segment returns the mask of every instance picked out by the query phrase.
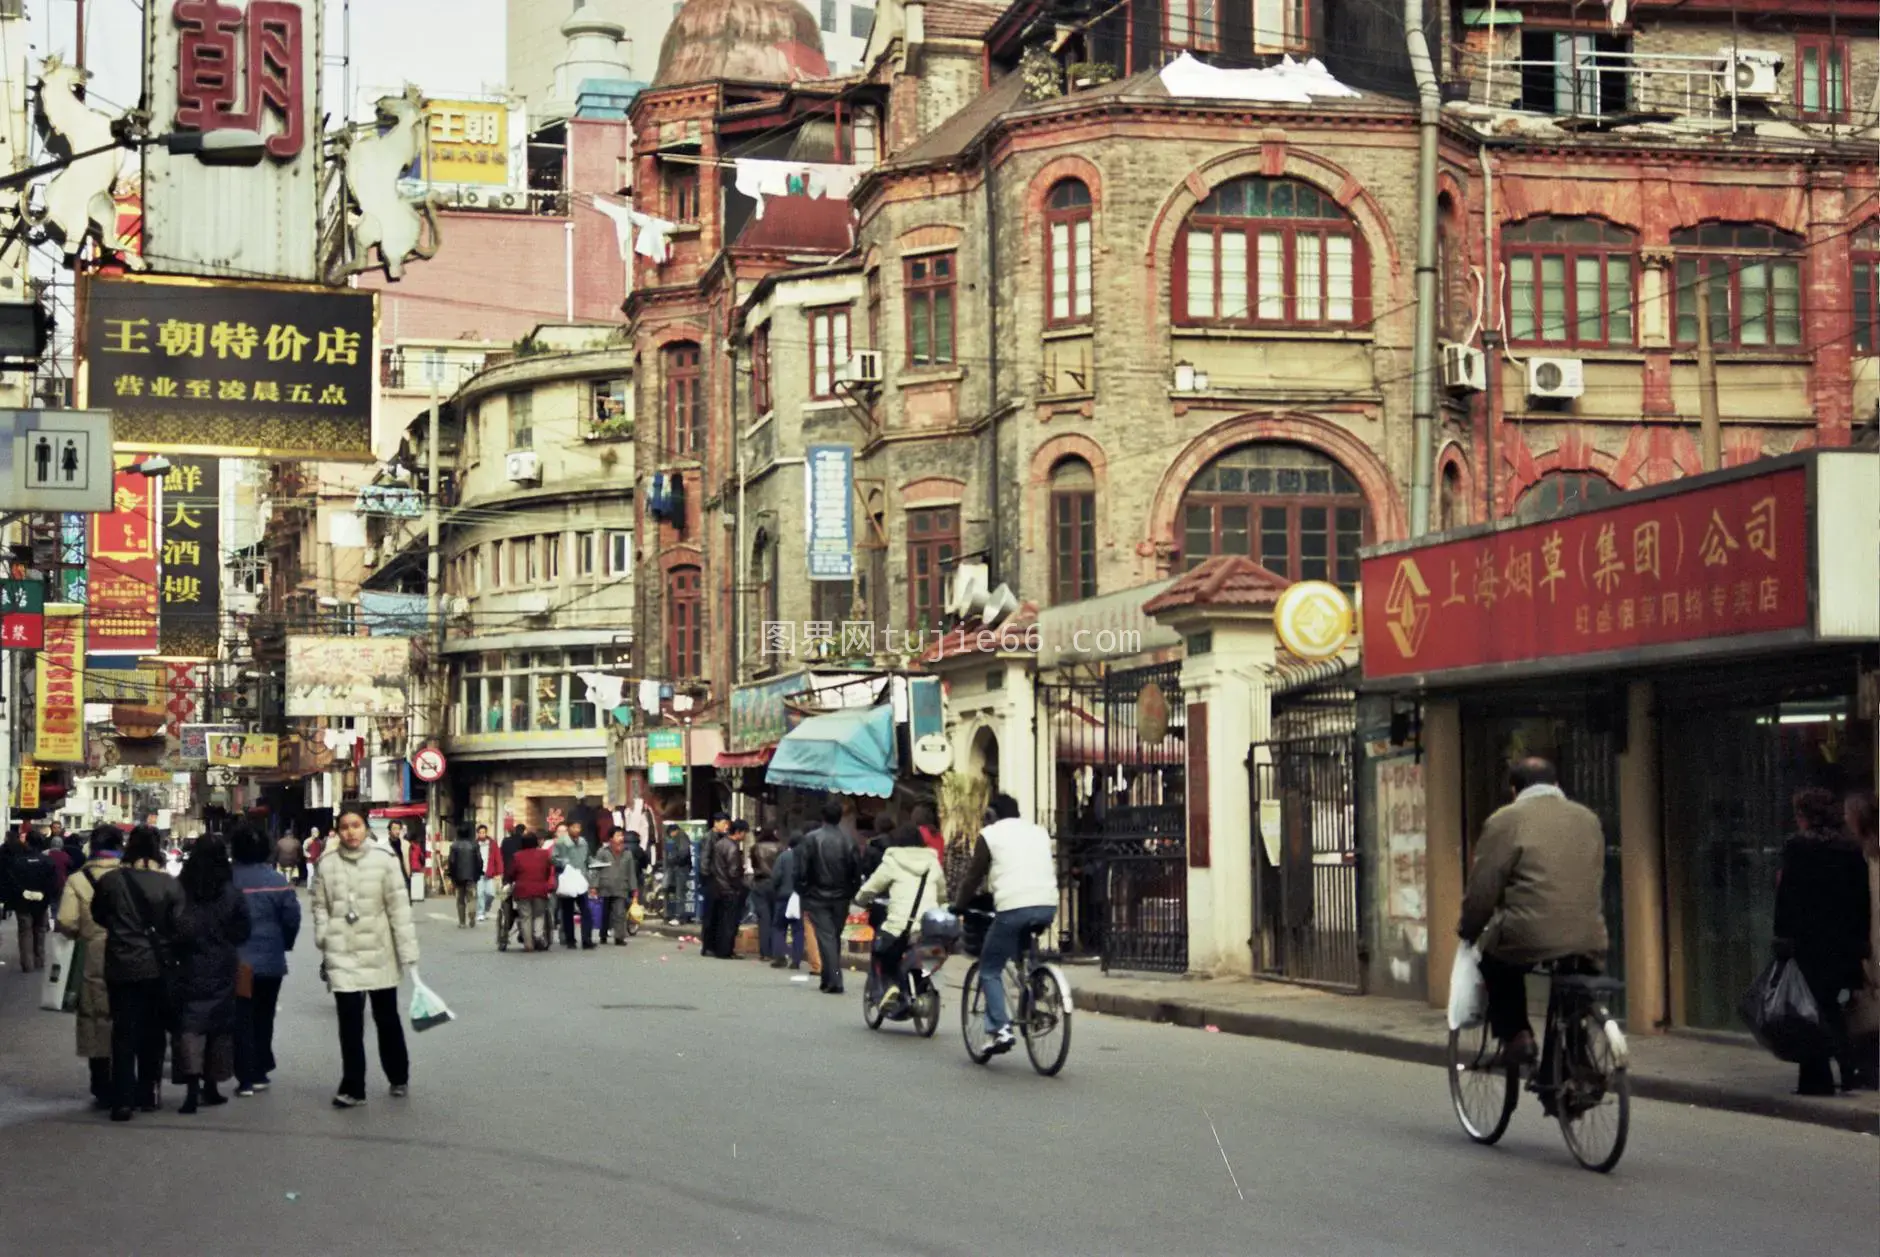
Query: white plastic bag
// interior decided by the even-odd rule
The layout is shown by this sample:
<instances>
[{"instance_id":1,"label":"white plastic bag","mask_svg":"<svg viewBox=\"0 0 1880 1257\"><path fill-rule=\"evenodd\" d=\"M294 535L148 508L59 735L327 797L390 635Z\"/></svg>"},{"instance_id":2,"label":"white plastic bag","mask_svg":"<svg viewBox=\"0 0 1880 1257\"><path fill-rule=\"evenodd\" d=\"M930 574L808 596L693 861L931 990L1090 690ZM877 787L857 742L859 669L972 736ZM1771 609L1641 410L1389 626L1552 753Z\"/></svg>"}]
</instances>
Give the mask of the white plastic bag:
<instances>
[{"instance_id":1,"label":"white plastic bag","mask_svg":"<svg viewBox=\"0 0 1880 1257\"><path fill-rule=\"evenodd\" d=\"M588 878L578 869L569 867L562 870L557 881L556 894L565 898L578 898L587 894L589 889Z\"/></svg>"},{"instance_id":2,"label":"white plastic bag","mask_svg":"<svg viewBox=\"0 0 1880 1257\"><path fill-rule=\"evenodd\" d=\"M1448 1020L1451 1030L1463 1030L1479 1025L1486 1018L1487 990L1481 973L1479 952L1475 944L1463 944L1458 946L1451 975L1448 1010Z\"/></svg>"},{"instance_id":3,"label":"white plastic bag","mask_svg":"<svg viewBox=\"0 0 1880 1257\"><path fill-rule=\"evenodd\" d=\"M47 939L47 961L39 1005L43 1011L62 1011L75 949L75 940L56 934Z\"/></svg>"},{"instance_id":4,"label":"white plastic bag","mask_svg":"<svg viewBox=\"0 0 1880 1257\"><path fill-rule=\"evenodd\" d=\"M794 892L787 902L784 915L787 920L802 920L800 895Z\"/></svg>"},{"instance_id":5,"label":"white plastic bag","mask_svg":"<svg viewBox=\"0 0 1880 1257\"><path fill-rule=\"evenodd\" d=\"M453 1013L436 993L423 983L415 967L412 970L412 992L409 1007L409 1015L415 1032L421 1032L455 1019Z\"/></svg>"}]
</instances>

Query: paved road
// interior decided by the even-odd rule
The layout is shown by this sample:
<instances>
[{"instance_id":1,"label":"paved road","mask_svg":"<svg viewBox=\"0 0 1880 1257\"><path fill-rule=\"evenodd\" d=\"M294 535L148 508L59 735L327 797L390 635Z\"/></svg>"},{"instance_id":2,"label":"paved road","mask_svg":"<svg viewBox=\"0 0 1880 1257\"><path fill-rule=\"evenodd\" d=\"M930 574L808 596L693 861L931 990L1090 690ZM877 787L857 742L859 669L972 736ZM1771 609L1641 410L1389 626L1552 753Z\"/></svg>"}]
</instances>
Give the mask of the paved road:
<instances>
[{"instance_id":1,"label":"paved road","mask_svg":"<svg viewBox=\"0 0 1880 1257\"><path fill-rule=\"evenodd\" d=\"M865 1030L855 998L833 999L757 964L708 961L656 938L596 953L496 954L487 932L459 933L420 905L426 976L461 1019L416 1039L413 1095L394 1102L376 1077L367 1107L342 1113L327 1106L338 1075L332 1016L305 939L285 991L276 1089L188 1119L168 1113L116 1127L80 1107L82 1064L70 1056L70 1020L36 1011L5 934L0 991L0 1250L25 1254L505 1254L1032 1254L1445 1255L1463 1252L1873 1255L1880 1228L1880 1140L1811 1127L1653 1103L1636 1105L1632 1149L1610 1179L1578 1171L1530 1099L1499 1150L1474 1149L1456 1129L1438 1071L1405 1064L1092 1016L1078 1020L1070 1066L1058 1080L1035 1078L1020 1055L981 1070L960 1051L955 1003L936 1040Z\"/></svg>"}]
</instances>

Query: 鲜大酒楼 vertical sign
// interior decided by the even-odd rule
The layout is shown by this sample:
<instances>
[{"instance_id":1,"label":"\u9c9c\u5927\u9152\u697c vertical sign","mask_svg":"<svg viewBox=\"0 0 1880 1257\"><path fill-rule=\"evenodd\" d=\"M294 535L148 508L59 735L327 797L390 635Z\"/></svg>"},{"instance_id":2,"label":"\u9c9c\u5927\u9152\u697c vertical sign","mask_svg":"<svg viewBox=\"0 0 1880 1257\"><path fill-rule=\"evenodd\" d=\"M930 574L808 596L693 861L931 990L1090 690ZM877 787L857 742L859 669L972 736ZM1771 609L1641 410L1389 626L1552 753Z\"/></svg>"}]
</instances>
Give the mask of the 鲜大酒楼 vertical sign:
<instances>
[{"instance_id":1,"label":"\u9c9c\u5927\u9152\u697c vertical sign","mask_svg":"<svg viewBox=\"0 0 1880 1257\"><path fill-rule=\"evenodd\" d=\"M160 653L167 658L212 659L218 654L220 575L219 457L178 454L163 479L161 548Z\"/></svg>"}]
</instances>

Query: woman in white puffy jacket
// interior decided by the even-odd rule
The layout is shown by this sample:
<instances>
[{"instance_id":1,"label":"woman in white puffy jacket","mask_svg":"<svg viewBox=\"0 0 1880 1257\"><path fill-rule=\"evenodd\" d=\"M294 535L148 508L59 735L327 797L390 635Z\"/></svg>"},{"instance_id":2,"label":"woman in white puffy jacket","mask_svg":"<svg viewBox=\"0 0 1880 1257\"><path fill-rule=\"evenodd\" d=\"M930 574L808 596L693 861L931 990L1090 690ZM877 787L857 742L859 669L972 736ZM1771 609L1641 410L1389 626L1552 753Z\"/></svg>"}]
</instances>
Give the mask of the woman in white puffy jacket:
<instances>
[{"instance_id":1,"label":"woman in white puffy jacket","mask_svg":"<svg viewBox=\"0 0 1880 1257\"><path fill-rule=\"evenodd\" d=\"M905 995L900 965L922 915L944 902L945 882L939 859L914 825L902 825L891 833L881 864L856 893L855 903L860 907L885 899L885 916L875 935L872 960L884 1011Z\"/></svg>"},{"instance_id":2,"label":"woman in white puffy jacket","mask_svg":"<svg viewBox=\"0 0 1880 1257\"><path fill-rule=\"evenodd\" d=\"M339 1109L365 1103L364 1014L369 1001L377 1034L380 1059L395 1098L408 1094L409 1064L397 992L402 973L416 965L419 956L404 869L388 849L368 842L369 832L363 808L350 804L340 811L334 842L320 857L312 907L316 942L323 955L323 973L337 1003L343 1078L332 1102Z\"/></svg>"}]
</instances>

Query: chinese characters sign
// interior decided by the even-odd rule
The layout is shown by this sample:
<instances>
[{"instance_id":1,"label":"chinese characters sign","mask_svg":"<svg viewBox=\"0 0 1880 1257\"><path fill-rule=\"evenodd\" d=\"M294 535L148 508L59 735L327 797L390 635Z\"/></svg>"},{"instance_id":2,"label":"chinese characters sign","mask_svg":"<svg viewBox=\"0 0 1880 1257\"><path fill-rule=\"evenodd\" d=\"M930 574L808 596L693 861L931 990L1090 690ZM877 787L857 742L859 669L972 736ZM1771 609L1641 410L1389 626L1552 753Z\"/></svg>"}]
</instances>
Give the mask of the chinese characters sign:
<instances>
[{"instance_id":1,"label":"chinese characters sign","mask_svg":"<svg viewBox=\"0 0 1880 1257\"><path fill-rule=\"evenodd\" d=\"M778 743L791 726L790 715L784 699L808 692L812 683L809 673L800 673L735 687L732 694L728 726L727 751L736 754L752 752Z\"/></svg>"},{"instance_id":2,"label":"chinese characters sign","mask_svg":"<svg viewBox=\"0 0 1880 1257\"><path fill-rule=\"evenodd\" d=\"M1809 622L1806 472L1792 469L1462 540L1364 559L1365 672L1372 678L1429 673L1683 643L1711 638L1806 628Z\"/></svg>"},{"instance_id":3,"label":"chinese characters sign","mask_svg":"<svg viewBox=\"0 0 1880 1257\"><path fill-rule=\"evenodd\" d=\"M207 744L207 761L212 766L273 769L279 764L279 735L242 733L217 733L209 736Z\"/></svg>"},{"instance_id":4,"label":"chinese characters sign","mask_svg":"<svg viewBox=\"0 0 1880 1257\"><path fill-rule=\"evenodd\" d=\"M806 452L807 558L810 580L854 580L853 449L845 445L811 445Z\"/></svg>"},{"instance_id":5,"label":"chinese characters sign","mask_svg":"<svg viewBox=\"0 0 1880 1257\"><path fill-rule=\"evenodd\" d=\"M38 580L0 580L0 647L7 649L41 649L44 643L45 584Z\"/></svg>"},{"instance_id":6,"label":"chinese characters sign","mask_svg":"<svg viewBox=\"0 0 1880 1257\"><path fill-rule=\"evenodd\" d=\"M180 130L207 132L230 129L264 133L269 157L286 161L299 155L306 143L308 86L303 80L303 14L298 0L249 0L246 9L224 0L175 0L171 12L180 36L175 127Z\"/></svg>"},{"instance_id":7,"label":"chinese characters sign","mask_svg":"<svg viewBox=\"0 0 1880 1257\"><path fill-rule=\"evenodd\" d=\"M93 516L87 596L91 612L86 650L87 655L148 655L158 652L159 581L157 481L130 469L141 456L118 455L115 475L113 512Z\"/></svg>"},{"instance_id":8,"label":"chinese characters sign","mask_svg":"<svg viewBox=\"0 0 1880 1257\"><path fill-rule=\"evenodd\" d=\"M36 664L35 760L40 763L84 763L83 690L80 679L83 659L84 621L82 608L58 604L47 607L44 644Z\"/></svg>"},{"instance_id":9,"label":"chinese characters sign","mask_svg":"<svg viewBox=\"0 0 1880 1257\"><path fill-rule=\"evenodd\" d=\"M85 320L89 399L115 413L117 441L145 450L249 457L369 458L371 454L375 306L372 294L342 290L317 292L279 287L92 278Z\"/></svg>"},{"instance_id":10,"label":"chinese characters sign","mask_svg":"<svg viewBox=\"0 0 1880 1257\"><path fill-rule=\"evenodd\" d=\"M510 186L509 106L505 103L455 100L427 100L428 128L420 178L433 185Z\"/></svg>"},{"instance_id":11,"label":"chinese characters sign","mask_svg":"<svg viewBox=\"0 0 1880 1257\"><path fill-rule=\"evenodd\" d=\"M179 658L213 658L218 654L220 577L219 458L178 455L163 480L161 548L161 654Z\"/></svg>"}]
</instances>

